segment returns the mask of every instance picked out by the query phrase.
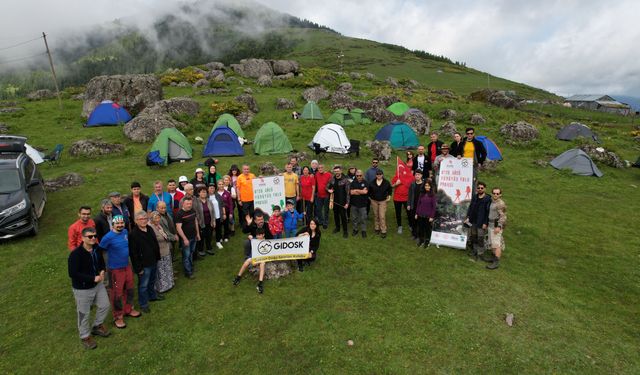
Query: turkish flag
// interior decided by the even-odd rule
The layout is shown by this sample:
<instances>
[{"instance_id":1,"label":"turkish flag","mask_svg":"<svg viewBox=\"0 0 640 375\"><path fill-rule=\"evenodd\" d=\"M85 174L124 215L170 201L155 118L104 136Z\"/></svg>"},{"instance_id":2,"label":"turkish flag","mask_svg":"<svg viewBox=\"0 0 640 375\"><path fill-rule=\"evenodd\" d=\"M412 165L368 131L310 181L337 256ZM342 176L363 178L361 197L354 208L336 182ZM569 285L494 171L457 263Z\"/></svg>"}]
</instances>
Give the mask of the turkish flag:
<instances>
[{"instance_id":1,"label":"turkish flag","mask_svg":"<svg viewBox=\"0 0 640 375\"><path fill-rule=\"evenodd\" d=\"M400 180L403 184L409 184L414 181L414 177L412 173L411 168L408 167L404 161L402 161L398 156L397 159L397 164L396 173L395 177Z\"/></svg>"}]
</instances>

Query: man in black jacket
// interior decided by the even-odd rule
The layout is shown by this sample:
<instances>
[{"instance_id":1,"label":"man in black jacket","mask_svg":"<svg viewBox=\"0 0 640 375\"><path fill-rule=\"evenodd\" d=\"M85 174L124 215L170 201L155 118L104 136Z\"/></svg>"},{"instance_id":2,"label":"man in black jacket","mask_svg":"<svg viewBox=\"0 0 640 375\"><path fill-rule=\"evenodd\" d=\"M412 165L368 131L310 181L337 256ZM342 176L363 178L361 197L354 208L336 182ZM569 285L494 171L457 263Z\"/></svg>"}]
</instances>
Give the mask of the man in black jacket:
<instances>
[{"instance_id":1,"label":"man in black jacket","mask_svg":"<svg viewBox=\"0 0 640 375\"><path fill-rule=\"evenodd\" d=\"M107 292L103 283L105 272L105 264L103 258L97 253L96 232L95 228L84 228L81 233L83 243L70 253L68 259L68 274L72 281L72 288L76 303L78 328L82 345L87 349L95 349L97 345L91 334L107 338L110 334L103 323L109 311L110 304ZM95 320L91 330L89 326L91 306L95 304L97 306Z\"/></svg>"},{"instance_id":2,"label":"man in black jacket","mask_svg":"<svg viewBox=\"0 0 640 375\"><path fill-rule=\"evenodd\" d=\"M466 138L464 138L462 147L463 151L462 156L466 158L473 158L473 181L475 186L478 176L478 166L483 164L487 156L486 148L484 146L480 141L475 138L475 132L474 128L466 128Z\"/></svg>"},{"instance_id":3,"label":"man in black jacket","mask_svg":"<svg viewBox=\"0 0 640 375\"><path fill-rule=\"evenodd\" d=\"M131 260L133 270L138 276L138 297L140 306L143 312L150 313L149 301L163 300L165 296L155 291L155 284L157 272L157 263L160 258L160 254L159 245L155 233L151 227L147 225L148 221L148 217L146 211L140 211L135 214L135 225L129 235L129 253Z\"/></svg>"},{"instance_id":4,"label":"man in black jacket","mask_svg":"<svg viewBox=\"0 0 640 375\"><path fill-rule=\"evenodd\" d=\"M469 233L469 241L471 248L470 255L476 259L484 253L485 249L485 237L487 233L489 209L491 204L491 197L485 194L486 186L485 182L477 181L477 192L473 197L470 204L465 221L465 225L470 226Z\"/></svg>"},{"instance_id":5,"label":"man in black jacket","mask_svg":"<svg viewBox=\"0 0 640 375\"><path fill-rule=\"evenodd\" d=\"M329 207L333 209L334 213L334 220L336 227L333 232L334 234L340 232L341 226L343 230L343 237L348 238L347 216L346 212L349 207L350 199L350 181L342 173L341 165L336 165L333 169L334 175L327 185L326 190L330 194Z\"/></svg>"},{"instance_id":6,"label":"man in black jacket","mask_svg":"<svg viewBox=\"0 0 640 375\"><path fill-rule=\"evenodd\" d=\"M131 195L124 199L123 204L127 207L129 215L129 222L132 230L135 226L134 220L136 212L143 211L147 212L149 197L141 193L141 187L140 183L135 181L131 183Z\"/></svg>"},{"instance_id":7,"label":"man in black jacket","mask_svg":"<svg viewBox=\"0 0 640 375\"><path fill-rule=\"evenodd\" d=\"M112 212L113 206L110 199L103 199L101 202L101 211L94 217L94 221L96 226L96 232L98 240L102 240L103 236L110 232L112 228L111 226L112 220Z\"/></svg>"}]
</instances>

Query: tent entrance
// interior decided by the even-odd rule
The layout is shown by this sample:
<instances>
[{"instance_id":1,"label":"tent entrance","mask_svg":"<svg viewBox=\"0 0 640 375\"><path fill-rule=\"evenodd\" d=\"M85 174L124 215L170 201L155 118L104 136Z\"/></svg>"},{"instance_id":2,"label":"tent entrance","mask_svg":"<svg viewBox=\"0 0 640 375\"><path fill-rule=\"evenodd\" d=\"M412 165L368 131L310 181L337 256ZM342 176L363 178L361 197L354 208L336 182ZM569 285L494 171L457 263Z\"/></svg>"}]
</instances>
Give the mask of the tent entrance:
<instances>
[{"instance_id":1,"label":"tent entrance","mask_svg":"<svg viewBox=\"0 0 640 375\"><path fill-rule=\"evenodd\" d=\"M189 155L183 148L173 141L174 140L169 139L168 144L168 156L170 161L173 161L188 160L192 158Z\"/></svg>"}]
</instances>

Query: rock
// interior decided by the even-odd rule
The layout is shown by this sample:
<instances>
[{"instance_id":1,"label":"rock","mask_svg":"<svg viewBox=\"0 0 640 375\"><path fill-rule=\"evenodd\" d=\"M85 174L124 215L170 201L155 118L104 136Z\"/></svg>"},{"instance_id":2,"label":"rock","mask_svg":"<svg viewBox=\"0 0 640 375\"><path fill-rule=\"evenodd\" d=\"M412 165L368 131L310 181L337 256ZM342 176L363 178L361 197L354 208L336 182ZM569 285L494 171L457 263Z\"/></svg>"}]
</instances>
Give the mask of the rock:
<instances>
[{"instance_id":1,"label":"rock","mask_svg":"<svg viewBox=\"0 0 640 375\"><path fill-rule=\"evenodd\" d=\"M452 91L445 89L439 89L432 92L434 92L435 93L449 99L455 99L456 97L456 96Z\"/></svg>"},{"instance_id":2,"label":"rock","mask_svg":"<svg viewBox=\"0 0 640 375\"><path fill-rule=\"evenodd\" d=\"M0 107L14 107L18 106L19 103L16 101L0 101Z\"/></svg>"},{"instance_id":3,"label":"rock","mask_svg":"<svg viewBox=\"0 0 640 375\"><path fill-rule=\"evenodd\" d=\"M207 80L212 81L216 81L220 82L224 81L225 77L224 72L220 70L211 70L206 72L205 71L204 78Z\"/></svg>"},{"instance_id":4,"label":"rock","mask_svg":"<svg viewBox=\"0 0 640 375\"><path fill-rule=\"evenodd\" d=\"M351 83L345 82L338 85L337 91L341 91L347 93L352 91L353 87Z\"/></svg>"},{"instance_id":5,"label":"rock","mask_svg":"<svg viewBox=\"0 0 640 375\"><path fill-rule=\"evenodd\" d=\"M85 99L85 94L83 93L79 93L81 94L74 95L70 98L73 100L77 100L82 101Z\"/></svg>"},{"instance_id":6,"label":"rock","mask_svg":"<svg viewBox=\"0 0 640 375\"><path fill-rule=\"evenodd\" d=\"M482 115L477 113L475 113L471 115L470 119L470 123L474 125L478 125L485 124L486 122L486 121Z\"/></svg>"},{"instance_id":7,"label":"rock","mask_svg":"<svg viewBox=\"0 0 640 375\"><path fill-rule=\"evenodd\" d=\"M267 262L265 265L265 279L270 280L276 279L287 276L291 274L293 270L293 268L290 261L274 261L272 262ZM249 265L249 272L256 276L259 274L259 266Z\"/></svg>"},{"instance_id":8,"label":"rock","mask_svg":"<svg viewBox=\"0 0 640 375\"><path fill-rule=\"evenodd\" d=\"M542 167L547 167L549 164L549 162L545 160L541 159L538 159L533 161L533 164Z\"/></svg>"},{"instance_id":9,"label":"rock","mask_svg":"<svg viewBox=\"0 0 640 375\"><path fill-rule=\"evenodd\" d=\"M0 123L0 134L5 134L9 133L9 129L7 124L3 123Z\"/></svg>"},{"instance_id":10,"label":"rock","mask_svg":"<svg viewBox=\"0 0 640 375\"><path fill-rule=\"evenodd\" d=\"M189 87L192 85L187 82L184 81L180 82L175 86L183 88L185 87Z\"/></svg>"},{"instance_id":11,"label":"rock","mask_svg":"<svg viewBox=\"0 0 640 375\"><path fill-rule=\"evenodd\" d=\"M410 126L419 135L424 135L429 134L432 123L432 120L426 115L422 112L418 110L409 110L402 115L402 120Z\"/></svg>"},{"instance_id":12,"label":"rock","mask_svg":"<svg viewBox=\"0 0 640 375\"><path fill-rule=\"evenodd\" d=\"M595 161L600 162L611 167L618 168L624 168L625 164L621 158L616 154L601 147L590 144L582 144L579 148Z\"/></svg>"},{"instance_id":13,"label":"rock","mask_svg":"<svg viewBox=\"0 0 640 375\"><path fill-rule=\"evenodd\" d=\"M294 74L292 73L286 73L288 74L278 75L277 75L272 78L276 79L281 80L286 80L294 78Z\"/></svg>"},{"instance_id":14,"label":"rock","mask_svg":"<svg viewBox=\"0 0 640 375\"><path fill-rule=\"evenodd\" d=\"M284 98L277 98L276 101L276 109L282 110L283 109L291 109L295 108L295 104L293 100L288 99Z\"/></svg>"},{"instance_id":15,"label":"rock","mask_svg":"<svg viewBox=\"0 0 640 375\"><path fill-rule=\"evenodd\" d=\"M193 67L192 70L195 74L200 74L204 76L207 72L206 71L202 69L197 67Z\"/></svg>"},{"instance_id":16,"label":"rock","mask_svg":"<svg viewBox=\"0 0 640 375\"><path fill-rule=\"evenodd\" d=\"M230 83L235 82L242 86L243 84L244 86L244 81L236 77L228 77L227 79L226 77L226 82Z\"/></svg>"},{"instance_id":17,"label":"rock","mask_svg":"<svg viewBox=\"0 0 640 375\"><path fill-rule=\"evenodd\" d=\"M207 89L201 90L196 93L199 95L205 95L212 94L216 95L221 94L225 94L231 92L231 90L227 88L211 88Z\"/></svg>"},{"instance_id":18,"label":"rock","mask_svg":"<svg viewBox=\"0 0 640 375\"><path fill-rule=\"evenodd\" d=\"M299 65L296 61L290 60L274 60L270 62L272 66L273 75L278 75L295 74L299 72Z\"/></svg>"},{"instance_id":19,"label":"rock","mask_svg":"<svg viewBox=\"0 0 640 375\"><path fill-rule=\"evenodd\" d=\"M488 89L482 89L484 90L477 91L470 94L470 98L473 100L487 102L499 107L507 109L515 108L519 108L519 104L517 99L509 96L507 94L505 91L500 91Z\"/></svg>"},{"instance_id":20,"label":"rock","mask_svg":"<svg viewBox=\"0 0 640 375\"><path fill-rule=\"evenodd\" d=\"M349 76L352 80L357 80L361 78L361 74L356 72L351 72L350 71Z\"/></svg>"},{"instance_id":21,"label":"rock","mask_svg":"<svg viewBox=\"0 0 640 375\"><path fill-rule=\"evenodd\" d=\"M413 79L409 79L411 80L408 80L408 84L413 87L417 88L421 86L421 84L417 81Z\"/></svg>"},{"instance_id":22,"label":"rock","mask_svg":"<svg viewBox=\"0 0 640 375\"><path fill-rule=\"evenodd\" d=\"M375 80L376 78L375 74L368 72L364 74L365 79L369 80L372 81L370 80Z\"/></svg>"},{"instance_id":23,"label":"rock","mask_svg":"<svg viewBox=\"0 0 640 375\"><path fill-rule=\"evenodd\" d=\"M505 319L506 324L510 327L512 327L514 323L514 314L510 313L507 313Z\"/></svg>"},{"instance_id":24,"label":"rock","mask_svg":"<svg viewBox=\"0 0 640 375\"><path fill-rule=\"evenodd\" d=\"M258 78L257 81L258 86L264 87L268 87L272 86L272 80L270 76L263 75Z\"/></svg>"},{"instance_id":25,"label":"rock","mask_svg":"<svg viewBox=\"0 0 640 375\"><path fill-rule=\"evenodd\" d=\"M198 88L202 87L209 86L210 82L206 79L203 78L196 81L193 85L194 88Z\"/></svg>"},{"instance_id":26,"label":"rock","mask_svg":"<svg viewBox=\"0 0 640 375\"><path fill-rule=\"evenodd\" d=\"M330 107L333 109L346 108L344 109L350 110L354 108L354 101L346 92L342 91L335 91L332 96L330 102Z\"/></svg>"},{"instance_id":27,"label":"rock","mask_svg":"<svg viewBox=\"0 0 640 375\"><path fill-rule=\"evenodd\" d=\"M249 94L253 94L253 89L251 87L247 87L242 90L243 92L244 93Z\"/></svg>"},{"instance_id":28,"label":"rock","mask_svg":"<svg viewBox=\"0 0 640 375\"><path fill-rule=\"evenodd\" d=\"M368 93L364 92L365 91L354 90L350 92L350 95L358 97L364 98L368 96Z\"/></svg>"},{"instance_id":29,"label":"rock","mask_svg":"<svg viewBox=\"0 0 640 375\"><path fill-rule=\"evenodd\" d=\"M352 340L347 340L347 345L350 346L354 346L354 341Z\"/></svg>"},{"instance_id":30,"label":"rock","mask_svg":"<svg viewBox=\"0 0 640 375\"><path fill-rule=\"evenodd\" d=\"M291 152L288 156L289 159L293 157L296 157L300 166L304 165L303 161L310 161L309 154L306 152L303 151L299 152Z\"/></svg>"},{"instance_id":31,"label":"rock","mask_svg":"<svg viewBox=\"0 0 640 375\"><path fill-rule=\"evenodd\" d=\"M44 187L47 192L54 192L68 187L72 187L81 185L85 181L81 175L71 172L73 173L67 173L61 176L54 179L44 180Z\"/></svg>"},{"instance_id":32,"label":"rock","mask_svg":"<svg viewBox=\"0 0 640 375\"><path fill-rule=\"evenodd\" d=\"M252 120L255 115L256 114L250 111L243 111L236 116L236 119L243 128L249 125L250 125Z\"/></svg>"},{"instance_id":33,"label":"rock","mask_svg":"<svg viewBox=\"0 0 640 375\"><path fill-rule=\"evenodd\" d=\"M448 120L455 120L457 116L457 111L456 111L452 109L446 109L442 111L441 111L439 115L440 115L440 118Z\"/></svg>"},{"instance_id":34,"label":"rock","mask_svg":"<svg viewBox=\"0 0 640 375\"><path fill-rule=\"evenodd\" d=\"M37 90L33 92L27 94L27 99L31 101L41 100L48 99L55 97L55 95L51 90L45 89L41 89L43 90Z\"/></svg>"},{"instance_id":35,"label":"rock","mask_svg":"<svg viewBox=\"0 0 640 375\"><path fill-rule=\"evenodd\" d=\"M0 108L0 113L11 113L18 112L24 110L24 108L20 107L8 107L4 108Z\"/></svg>"},{"instance_id":36,"label":"rock","mask_svg":"<svg viewBox=\"0 0 640 375\"><path fill-rule=\"evenodd\" d=\"M373 156L377 158L382 161L389 161L393 152L389 141L381 141L375 140L373 141L369 141L365 142L365 146L371 150L373 154Z\"/></svg>"},{"instance_id":37,"label":"rock","mask_svg":"<svg viewBox=\"0 0 640 375\"><path fill-rule=\"evenodd\" d=\"M153 116L166 115L187 115L194 118L199 112L200 106L198 102L188 97L175 97L173 98L159 101L148 107L139 114L142 115L149 115Z\"/></svg>"},{"instance_id":38,"label":"rock","mask_svg":"<svg viewBox=\"0 0 640 375\"><path fill-rule=\"evenodd\" d=\"M239 64L231 64L231 68L238 74L243 77L248 78L257 78L263 75L273 76L274 74L271 64L267 61L263 59L256 59L253 58L249 59L242 59Z\"/></svg>"},{"instance_id":39,"label":"rock","mask_svg":"<svg viewBox=\"0 0 640 375\"><path fill-rule=\"evenodd\" d=\"M400 87L397 79L389 76L385 79L385 83L394 88Z\"/></svg>"},{"instance_id":40,"label":"rock","mask_svg":"<svg viewBox=\"0 0 640 375\"><path fill-rule=\"evenodd\" d=\"M126 137L135 142L140 142L142 143L154 141L155 139L162 129L175 127L178 128L183 128L187 126L167 115L139 115L124 125L123 130Z\"/></svg>"},{"instance_id":41,"label":"rock","mask_svg":"<svg viewBox=\"0 0 640 375\"><path fill-rule=\"evenodd\" d=\"M513 145L520 144L526 144L538 138L539 133L537 128L530 124L524 121L519 121L512 124L507 124L503 125L500 129L500 133L506 138L506 142Z\"/></svg>"},{"instance_id":42,"label":"rock","mask_svg":"<svg viewBox=\"0 0 640 375\"><path fill-rule=\"evenodd\" d=\"M369 118L376 122L386 123L392 121L396 121L401 119L385 109L393 103L399 101L399 98L395 96L379 96L367 101L362 101L358 100L353 102L353 108L360 108L366 111Z\"/></svg>"},{"instance_id":43,"label":"rock","mask_svg":"<svg viewBox=\"0 0 640 375\"><path fill-rule=\"evenodd\" d=\"M439 132L441 136L447 136L451 138L453 138L454 133L457 132L456 125L455 121L449 120L444 123L441 128Z\"/></svg>"},{"instance_id":44,"label":"rock","mask_svg":"<svg viewBox=\"0 0 640 375\"><path fill-rule=\"evenodd\" d=\"M211 71L216 70L223 70L225 69L225 65L221 62L210 62L204 65L207 69Z\"/></svg>"},{"instance_id":45,"label":"rock","mask_svg":"<svg viewBox=\"0 0 640 375\"><path fill-rule=\"evenodd\" d=\"M260 168L260 174L264 176L272 176L277 175L282 172L280 170L274 163L270 162L264 162L264 163L260 165L259 170Z\"/></svg>"},{"instance_id":46,"label":"rock","mask_svg":"<svg viewBox=\"0 0 640 375\"><path fill-rule=\"evenodd\" d=\"M492 172L496 170L499 162L498 160L490 160L486 159L482 164L478 166L479 171L486 172Z\"/></svg>"},{"instance_id":47,"label":"rock","mask_svg":"<svg viewBox=\"0 0 640 375\"><path fill-rule=\"evenodd\" d=\"M553 121L546 124L546 125L554 129L560 130L558 129L562 128L562 124L558 122Z\"/></svg>"},{"instance_id":48,"label":"rock","mask_svg":"<svg viewBox=\"0 0 640 375\"><path fill-rule=\"evenodd\" d=\"M250 111L254 113L258 113L259 111L258 105L256 100L252 95L247 93L242 94L235 97L235 100L241 103L244 103Z\"/></svg>"},{"instance_id":49,"label":"rock","mask_svg":"<svg viewBox=\"0 0 640 375\"><path fill-rule=\"evenodd\" d=\"M86 86L82 114L84 117L88 117L95 107L104 100L113 100L127 109L134 116L140 113L143 109L159 100L161 100L163 96L162 86L160 81L154 74L135 74L129 75L99 76L92 78Z\"/></svg>"},{"instance_id":50,"label":"rock","mask_svg":"<svg viewBox=\"0 0 640 375\"><path fill-rule=\"evenodd\" d=\"M321 100L325 99L330 96L329 95L329 91L325 89L325 87L321 85L321 86L314 87L306 89L302 94L303 98L308 101L314 101L317 103Z\"/></svg>"},{"instance_id":51,"label":"rock","mask_svg":"<svg viewBox=\"0 0 640 375\"><path fill-rule=\"evenodd\" d=\"M100 140L81 140L73 143L70 148L69 153L73 156L78 156L91 157L103 155L116 154L123 152L125 148L125 146L121 144L112 144L104 142Z\"/></svg>"}]
</instances>

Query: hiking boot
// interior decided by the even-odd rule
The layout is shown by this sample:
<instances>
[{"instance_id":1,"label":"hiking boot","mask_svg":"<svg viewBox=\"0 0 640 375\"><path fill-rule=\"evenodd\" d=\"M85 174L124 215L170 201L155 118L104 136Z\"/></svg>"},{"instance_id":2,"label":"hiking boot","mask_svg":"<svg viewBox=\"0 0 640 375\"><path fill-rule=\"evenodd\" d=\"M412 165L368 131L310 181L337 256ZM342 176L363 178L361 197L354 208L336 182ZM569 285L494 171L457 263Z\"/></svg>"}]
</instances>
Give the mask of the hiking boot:
<instances>
[{"instance_id":1,"label":"hiking boot","mask_svg":"<svg viewBox=\"0 0 640 375\"><path fill-rule=\"evenodd\" d=\"M155 299L151 299L151 301L161 301L165 299L164 295L160 293L157 293Z\"/></svg>"},{"instance_id":2,"label":"hiking boot","mask_svg":"<svg viewBox=\"0 0 640 375\"><path fill-rule=\"evenodd\" d=\"M90 336L87 337L80 340L85 349L89 349L88 350L97 348L97 344L95 340Z\"/></svg>"},{"instance_id":3,"label":"hiking boot","mask_svg":"<svg viewBox=\"0 0 640 375\"><path fill-rule=\"evenodd\" d=\"M236 286L240 283L241 279L241 277L239 276L235 276L234 280L233 281L233 285Z\"/></svg>"},{"instance_id":4,"label":"hiking boot","mask_svg":"<svg viewBox=\"0 0 640 375\"><path fill-rule=\"evenodd\" d=\"M423 241L422 247L426 249L426 248L430 247L430 242L426 241L424 243Z\"/></svg>"},{"instance_id":5,"label":"hiking boot","mask_svg":"<svg viewBox=\"0 0 640 375\"><path fill-rule=\"evenodd\" d=\"M211 249L212 250L208 250L207 249L206 254L211 255L215 255L215 252Z\"/></svg>"},{"instance_id":6,"label":"hiking boot","mask_svg":"<svg viewBox=\"0 0 640 375\"><path fill-rule=\"evenodd\" d=\"M343 232L343 238L349 238L348 232L344 231L346 232Z\"/></svg>"},{"instance_id":7,"label":"hiking boot","mask_svg":"<svg viewBox=\"0 0 640 375\"><path fill-rule=\"evenodd\" d=\"M205 251L199 251L198 254L198 256L202 257L202 258L206 256L206 255Z\"/></svg>"},{"instance_id":8,"label":"hiking boot","mask_svg":"<svg viewBox=\"0 0 640 375\"><path fill-rule=\"evenodd\" d=\"M264 290L263 283L261 282L259 282L256 288L259 294L263 294Z\"/></svg>"},{"instance_id":9,"label":"hiking boot","mask_svg":"<svg viewBox=\"0 0 640 375\"><path fill-rule=\"evenodd\" d=\"M486 253L481 256L481 259L486 262L491 263L496 259L494 254L488 254Z\"/></svg>"},{"instance_id":10,"label":"hiking boot","mask_svg":"<svg viewBox=\"0 0 640 375\"><path fill-rule=\"evenodd\" d=\"M135 318L141 317L139 316L143 315L138 311L132 309L127 315L127 316Z\"/></svg>"},{"instance_id":11,"label":"hiking boot","mask_svg":"<svg viewBox=\"0 0 640 375\"><path fill-rule=\"evenodd\" d=\"M104 337L108 337L111 334L104 325L105 324L100 324L98 325L93 327L91 333L96 336Z\"/></svg>"},{"instance_id":12,"label":"hiking boot","mask_svg":"<svg viewBox=\"0 0 640 375\"><path fill-rule=\"evenodd\" d=\"M119 329L123 329L127 326L125 322L121 317L120 319L116 319L114 322L114 326Z\"/></svg>"},{"instance_id":13,"label":"hiking boot","mask_svg":"<svg viewBox=\"0 0 640 375\"><path fill-rule=\"evenodd\" d=\"M499 267L499 260L497 257L493 262L487 265L486 268L491 270L496 269Z\"/></svg>"},{"instance_id":14,"label":"hiking boot","mask_svg":"<svg viewBox=\"0 0 640 375\"><path fill-rule=\"evenodd\" d=\"M403 230L402 226L398 226L397 232L398 234L402 234L403 232Z\"/></svg>"},{"instance_id":15,"label":"hiking boot","mask_svg":"<svg viewBox=\"0 0 640 375\"><path fill-rule=\"evenodd\" d=\"M367 236L366 231L362 231L361 234L362 238L366 238Z\"/></svg>"},{"instance_id":16,"label":"hiking boot","mask_svg":"<svg viewBox=\"0 0 640 375\"><path fill-rule=\"evenodd\" d=\"M387 237L387 233L381 233L381 238L383 239Z\"/></svg>"},{"instance_id":17,"label":"hiking boot","mask_svg":"<svg viewBox=\"0 0 640 375\"><path fill-rule=\"evenodd\" d=\"M303 264L299 264L298 267L298 271L300 272L304 272L304 268Z\"/></svg>"},{"instance_id":18,"label":"hiking boot","mask_svg":"<svg viewBox=\"0 0 640 375\"><path fill-rule=\"evenodd\" d=\"M358 230L353 230L352 232L352 236L357 236L358 232Z\"/></svg>"},{"instance_id":19,"label":"hiking boot","mask_svg":"<svg viewBox=\"0 0 640 375\"><path fill-rule=\"evenodd\" d=\"M223 249L223 246L221 242L217 242L216 245L218 249Z\"/></svg>"},{"instance_id":20,"label":"hiking boot","mask_svg":"<svg viewBox=\"0 0 640 375\"><path fill-rule=\"evenodd\" d=\"M340 228L336 228L331 232L334 234L336 234L340 232Z\"/></svg>"}]
</instances>

